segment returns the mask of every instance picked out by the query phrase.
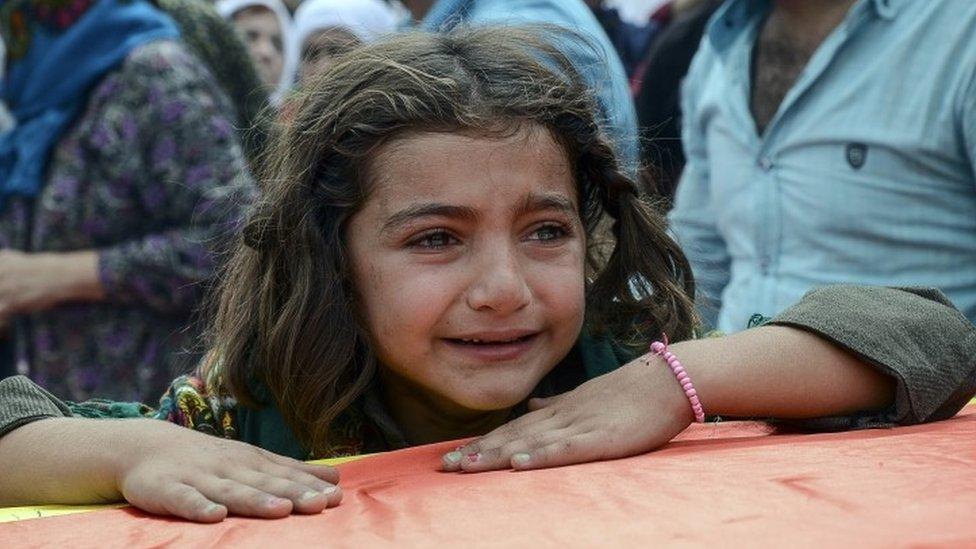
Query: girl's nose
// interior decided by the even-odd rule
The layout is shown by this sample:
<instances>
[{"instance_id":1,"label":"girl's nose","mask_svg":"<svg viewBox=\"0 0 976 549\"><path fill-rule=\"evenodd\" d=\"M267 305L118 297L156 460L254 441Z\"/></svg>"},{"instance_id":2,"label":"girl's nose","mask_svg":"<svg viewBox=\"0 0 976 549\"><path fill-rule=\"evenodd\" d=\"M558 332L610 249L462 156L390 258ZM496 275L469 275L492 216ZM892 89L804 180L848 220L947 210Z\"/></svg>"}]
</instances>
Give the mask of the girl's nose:
<instances>
[{"instance_id":1,"label":"girl's nose","mask_svg":"<svg viewBox=\"0 0 976 549\"><path fill-rule=\"evenodd\" d=\"M481 254L480 260L471 262L471 268L475 270L472 277L473 282L467 293L467 302L472 309L506 314L514 312L526 306L531 301L531 291L526 281L521 264L515 250L505 248Z\"/></svg>"}]
</instances>

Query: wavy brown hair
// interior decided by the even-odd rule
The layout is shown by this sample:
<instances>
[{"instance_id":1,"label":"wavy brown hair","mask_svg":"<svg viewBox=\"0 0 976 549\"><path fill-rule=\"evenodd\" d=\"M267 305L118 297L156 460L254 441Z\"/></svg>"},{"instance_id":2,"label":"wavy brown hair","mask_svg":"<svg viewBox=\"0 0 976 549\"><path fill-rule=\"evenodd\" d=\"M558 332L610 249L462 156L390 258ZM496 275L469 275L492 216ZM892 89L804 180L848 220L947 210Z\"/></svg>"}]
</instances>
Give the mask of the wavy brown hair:
<instances>
[{"instance_id":1,"label":"wavy brown hair","mask_svg":"<svg viewBox=\"0 0 976 549\"><path fill-rule=\"evenodd\" d=\"M568 59L550 44L569 39L564 31L536 27L464 29L444 34L408 33L353 51L312 82L291 107L295 115L272 146L260 178L265 192L255 207L222 277L206 372L211 388L228 392L247 405L256 405L253 382L265 385L298 439L317 455L328 454L330 423L368 388L378 367L356 308L356 297L344 235L348 220L365 204L371 187L372 160L383 145L417 132L461 132L486 136L509 135L531 124L548 130L570 159L580 199L580 212L587 234L587 329L625 346L645 346L651 336L666 332L674 341L690 337L694 323L692 275L687 260L676 243L667 235L664 217L640 194L638 184L621 169L613 148L599 128L597 104Z\"/></svg>"}]
</instances>

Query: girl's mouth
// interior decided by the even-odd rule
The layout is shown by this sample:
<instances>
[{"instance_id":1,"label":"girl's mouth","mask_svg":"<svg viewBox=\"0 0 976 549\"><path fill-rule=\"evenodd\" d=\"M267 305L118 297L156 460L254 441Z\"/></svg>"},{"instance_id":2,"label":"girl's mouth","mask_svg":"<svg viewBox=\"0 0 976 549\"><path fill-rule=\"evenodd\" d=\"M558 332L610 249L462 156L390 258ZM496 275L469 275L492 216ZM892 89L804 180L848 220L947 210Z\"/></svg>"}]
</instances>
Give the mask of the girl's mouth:
<instances>
[{"instance_id":1,"label":"girl's mouth","mask_svg":"<svg viewBox=\"0 0 976 549\"><path fill-rule=\"evenodd\" d=\"M516 335L512 337L497 337L487 336L480 338L475 337L453 338L447 338L443 339L451 349L470 358L481 361L505 361L517 359L530 349L536 341L538 333L530 333L522 335Z\"/></svg>"},{"instance_id":2,"label":"girl's mouth","mask_svg":"<svg viewBox=\"0 0 976 549\"><path fill-rule=\"evenodd\" d=\"M503 340L484 340L475 338L469 339L464 338L460 339L453 339L452 341L458 342L462 344L483 345L504 344L520 342L534 336L534 334Z\"/></svg>"}]
</instances>

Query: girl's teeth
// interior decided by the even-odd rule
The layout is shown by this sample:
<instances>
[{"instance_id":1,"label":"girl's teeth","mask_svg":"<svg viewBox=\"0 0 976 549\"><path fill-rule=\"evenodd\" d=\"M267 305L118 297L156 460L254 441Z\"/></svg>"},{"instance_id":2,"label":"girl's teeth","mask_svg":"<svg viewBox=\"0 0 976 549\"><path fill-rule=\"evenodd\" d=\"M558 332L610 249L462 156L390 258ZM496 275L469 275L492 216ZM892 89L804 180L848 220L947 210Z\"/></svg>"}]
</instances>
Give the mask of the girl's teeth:
<instances>
[{"instance_id":1,"label":"girl's teeth","mask_svg":"<svg viewBox=\"0 0 976 549\"><path fill-rule=\"evenodd\" d=\"M514 342L519 340L522 338L515 338L510 340L500 341L495 341L489 342L478 339L461 339L465 343L479 344L488 343L497 344Z\"/></svg>"}]
</instances>

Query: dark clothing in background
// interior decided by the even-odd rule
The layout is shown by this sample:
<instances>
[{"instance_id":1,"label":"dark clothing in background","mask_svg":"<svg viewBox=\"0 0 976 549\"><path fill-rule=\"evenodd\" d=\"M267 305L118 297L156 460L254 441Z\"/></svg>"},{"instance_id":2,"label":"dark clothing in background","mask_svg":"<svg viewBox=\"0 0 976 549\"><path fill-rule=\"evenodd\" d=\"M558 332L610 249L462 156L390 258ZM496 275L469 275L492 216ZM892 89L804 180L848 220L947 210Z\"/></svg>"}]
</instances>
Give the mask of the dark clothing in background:
<instances>
[{"instance_id":1,"label":"dark clothing in background","mask_svg":"<svg viewBox=\"0 0 976 549\"><path fill-rule=\"evenodd\" d=\"M14 356L12 343L9 334L0 335L0 379L13 375L17 373L14 362Z\"/></svg>"},{"instance_id":2,"label":"dark clothing in background","mask_svg":"<svg viewBox=\"0 0 976 549\"><path fill-rule=\"evenodd\" d=\"M681 142L681 111L680 107L681 85L702 38L707 22L723 0L704 0L701 4L687 12L673 17L670 23L657 34L644 62L642 84L636 100L636 105L642 140L642 162L652 170L652 178L656 183L658 195L669 199L673 197L685 160Z\"/></svg>"},{"instance_id":3,"label":"dark clothing in background","mask_svg":"<svg viewBox=\"0 0 976 549\"><path fill-rule=\"evenodd\" d=\"M657 34L661 29L661 23L651 18L646 25L637 25L623 20L616 9L603 7L593 9L594 14L610 39L624 66L628 78L632 78L638 70Z\"/></svg>"}]
</instances>

